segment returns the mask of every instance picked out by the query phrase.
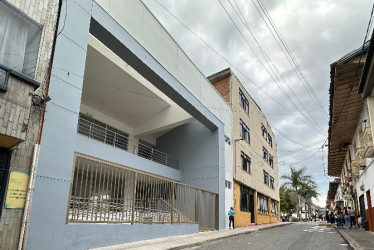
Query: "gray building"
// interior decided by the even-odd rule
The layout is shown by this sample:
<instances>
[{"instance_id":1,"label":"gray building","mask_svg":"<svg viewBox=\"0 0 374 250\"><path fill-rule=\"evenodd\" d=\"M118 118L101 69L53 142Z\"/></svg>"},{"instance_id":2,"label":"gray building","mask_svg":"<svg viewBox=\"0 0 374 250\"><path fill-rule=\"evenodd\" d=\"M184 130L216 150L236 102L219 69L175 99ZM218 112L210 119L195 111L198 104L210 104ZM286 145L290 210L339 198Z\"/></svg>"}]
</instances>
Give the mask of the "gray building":
<instances>
[{"instance_id":1,"label":"gray building","mask_svg":"<svg viewBox=\"0 0 374 250\"><path fill-rule=\"evenodd\" d=\"M31 209L25 224L25 238L22 244L29 249L84 249L174 235L226 228L226 211L232 202L232 190L225 187L225 181L232 181L232 149L230 144L232 116L230 108L215 89L191 61L155 18L140 1L62 1L56 41L48 88L41 101L47 102L40 141L40 151L36 152L35 167L35 174L30 177L31 183L35 183L27 197L32 197Z\"/></svg>"}]
</instances>

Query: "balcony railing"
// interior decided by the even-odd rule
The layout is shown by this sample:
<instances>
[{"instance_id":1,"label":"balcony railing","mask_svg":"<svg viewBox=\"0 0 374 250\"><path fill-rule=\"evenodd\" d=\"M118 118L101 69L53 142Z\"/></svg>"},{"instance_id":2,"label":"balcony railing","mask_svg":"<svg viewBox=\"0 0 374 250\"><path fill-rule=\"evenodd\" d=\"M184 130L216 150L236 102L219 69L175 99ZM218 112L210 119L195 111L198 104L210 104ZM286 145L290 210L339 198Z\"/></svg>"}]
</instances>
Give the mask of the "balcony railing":
<instances>
[{"instance_id":1,"label":"balcony railing","mask_svg":"<svg viewBox=\"0 0 374 250\"><path fill-rule=\"evenodd\" d=\"M146 145L130 139L127 134L121 131L116 129L96 120L89 118L84 118L80 116L78 122L78 127L77 132L80 134L99 141L112 146L126 151L139 156L167 166L178 170L178 159L175 158L167 154Z\"/></svg>"}]
</instances>

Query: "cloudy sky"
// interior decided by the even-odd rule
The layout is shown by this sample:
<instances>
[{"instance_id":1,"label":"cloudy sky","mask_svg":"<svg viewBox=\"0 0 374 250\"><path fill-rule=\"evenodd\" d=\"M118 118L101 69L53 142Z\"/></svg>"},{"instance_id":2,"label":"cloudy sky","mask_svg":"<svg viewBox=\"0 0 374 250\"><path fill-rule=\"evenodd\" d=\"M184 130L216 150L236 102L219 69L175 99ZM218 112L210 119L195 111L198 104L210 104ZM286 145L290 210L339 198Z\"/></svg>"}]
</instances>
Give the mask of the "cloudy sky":
<instances>
[{"instance_id":1,"label":"cloudy sky","mask_svg":"<svg viewBox=\"0 0 374 250\"><path fill-rule=\"evenodd\" d=\"M330 65L332 63L363 44L373 3L367 0L341 0L337 1L315 0L210 0L142 0L145 4L201 71L204 75L208 76L228 67L231 68L253 98L259 105L273 128L278 146L279 175L289 173L290 165L297 168L306 167L318 185L320 195L319 204L324 205L330 179L327 175L327 148L323 146L328 134Z\"/></svg>"}]
</instances>

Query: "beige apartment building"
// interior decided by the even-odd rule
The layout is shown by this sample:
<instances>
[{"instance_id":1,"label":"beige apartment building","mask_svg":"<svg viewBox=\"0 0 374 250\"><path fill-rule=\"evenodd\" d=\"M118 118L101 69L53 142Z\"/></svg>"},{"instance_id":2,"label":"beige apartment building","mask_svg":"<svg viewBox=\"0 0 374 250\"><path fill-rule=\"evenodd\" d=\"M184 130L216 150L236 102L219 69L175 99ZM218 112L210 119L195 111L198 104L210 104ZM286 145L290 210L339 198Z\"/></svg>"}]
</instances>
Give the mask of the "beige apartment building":
<instances>
[{"instance_id":1,"label":"beige apartment building","mask_svg":"<svg viewBox=\"0 0 374 250\"><path fill-rule=\"evenodd\" d=\"M272 223L279 221L279 183L278 174L277 145L271 127L261 109L248 93L244 87L229 68L212 75L208 78L214 86L232 108L232 138L231 142L233 147L233 176L234 180L233 189L234 196L233 205L236 212L235 221L236 226L247 226L253 223L259 224Z\"/></svg>"}]
</instances>

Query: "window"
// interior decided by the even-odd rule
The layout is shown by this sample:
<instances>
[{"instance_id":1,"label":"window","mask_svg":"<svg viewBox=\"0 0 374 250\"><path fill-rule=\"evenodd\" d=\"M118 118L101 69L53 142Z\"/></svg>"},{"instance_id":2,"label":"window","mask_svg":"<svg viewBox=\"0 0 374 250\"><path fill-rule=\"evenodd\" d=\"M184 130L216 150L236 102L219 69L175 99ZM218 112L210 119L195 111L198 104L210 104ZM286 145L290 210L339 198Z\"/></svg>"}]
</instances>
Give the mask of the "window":
<instances>
[{"instance_id":1,"label":"window","mask_svg":"<svg viewBox=\"0 0 374 250\"><path fill-rule=\"evenodd\" d=\"M274 189L274 178L270 176L270 188Z\"/></svg>"},{"instance_id":2,"label":"window","mask_svg":"<svg viewBox=\"0 0 374 250\"><path fill-rule=\"evenodd\" d=\"M227 189L231 189L231 187L232 183L230 181L226 180L225 181L225 186Z\"/></svg>"},{"instance_id":3,"label":"window","mask_svg":"<svg viewBox=\"0 0 374 250\"><path fill-rule=\"evenodd\" d=\"M272 216L276 216L277 214L277 201L272 199L271 200L271 214Z\"/></svg>"},{"instance_id":4,"label":"window","mask_svg":"<svg viewBox=\"0 0 374 250\"><path fill-rule=\"evenodd\" d=\"M268 209L268 198L265 196L259 193L258 194L257 198L258 202L258 213L261 214L267 215L269 214Z\"/></svg>"},{"instance_id":5,"label":"window","mask_svg":"<svg viewBox=\"0 0 374 250\"><path fill-rule=\"evenodd\" d=\"M224 135L224 139L227 144L230 145L231 143L230 138L228 136Z\"/></svg>"},{"instance_id":6,"label":"window","mask_svg":"<svg viewBox=\"0 0 374 250\"><path fill-rule=\"evenodd\" d=\"M250 188L240 185L240 210L246 212L250 212L251 199L250 198L252 194L253 196L253 192Z\"/></svg>"},{"instance_id":7,"label":"window","mask_svg":"<svg viewBox=\"0 0 374 250\"><path fill-rule=\"evenodd\" d=\"M268 162L271 167L274 168L273 165L273 155L272 157L269 153L269 158Z\"/></svg>"},{"instance_id":8,"label":"window","mask_svg":"<svg viewBox=\"0 0 374 250\"><path fill-rule=\"evenodd\" d=\"M10 155L11 155L10 151L6 149L0 148L0 218L1 216L2 209L3 207L3 203L5 196L5 192L8 179L9 171Z\"/></svg>"},{"instance_id":9,"label":"window","mask_svg":"<svg viewBox=\"0 0 374 250\"><path fill-rule=\"evenodd\" d=\"M19 72L31 78L34 78L38 56L39 46L42 32L42 28L30 19L23 15L13 7L2 1L0 1L0 37L2 38L0 50L0 64L4 65L12 70Z\"/></svg>"},{"instance_id":10,"label":"window","mask_svg":"<svg viewBox=\"0 0 374 250\"><path fill-rule=\"evenodd\" d=\"M261 123L262 137L263 135L264 139L267 139L267 131L264 125L262 124Z\"/></svg>"},{"instance_id":11,"label":"window","mask_svg":"<svg viewBox=\"0 0 374 250\"><path fill-rule=\"evenodd\" d=\"M265 171L263 171L263 176L264 184L268 186L269 184L269 174Z\"/></svg>"},{"instance_id":12,"label":"window","mask_svg":"<svg viewBox=\"0 0 374 250\"><path fill-rule=\"evenodd\" d=\"M242 170L243 170L248 173L251 173L250 167L251 163L251 158L246 155L245 153L241 152L241 164Z\"/></svg>"},{"instance_id":13,"label":"window","mask_svg":"<svg viewBox=\"0 0 374 250\"><path fill-rule=\"evenodd\" d=\"M250 138L249 129L246 125L241 119L240 121L240 135L246 142L250 143Z\"/></svg>"},{"instance_id":14,"label":"window","mask_svg":"<svg viewBox=\"0 0 374 250\"><path fill-rule=\"evenodd\" d=\"M268 142L271 147L272 147L272 138L268 133L267 138L268 136Z\"/></svg>"},{"instance_id":15,"label":"window","mask_svg":"<svg viewBox=\"0 0 374 250\"><path fill-rule=\"evenodd\" d=\"M263 158L267 163L268 159L268 152L266 148L264 146L263 149Z\"/></svg>"},{"instance_id":16,"label":"window","mask_svg":"<svg viewBox=\"0 0 374 250\"><path fill-rule=\"evenodd\" d=\"M242 107L247 114L249 113L249 104L248 100L245 96L243 92L239 89L239 102Z\"/></svg>"},{"instance_id":17,"label":"window","mask_svg":"<svg viewBox=\"0 0 374 250\"><path fill-rule=\"evenodd\" d=\"M9 69L8 69L0 64L0 89L6 90L6 88L9 76Z\"/></svg>"}]
</instances>

